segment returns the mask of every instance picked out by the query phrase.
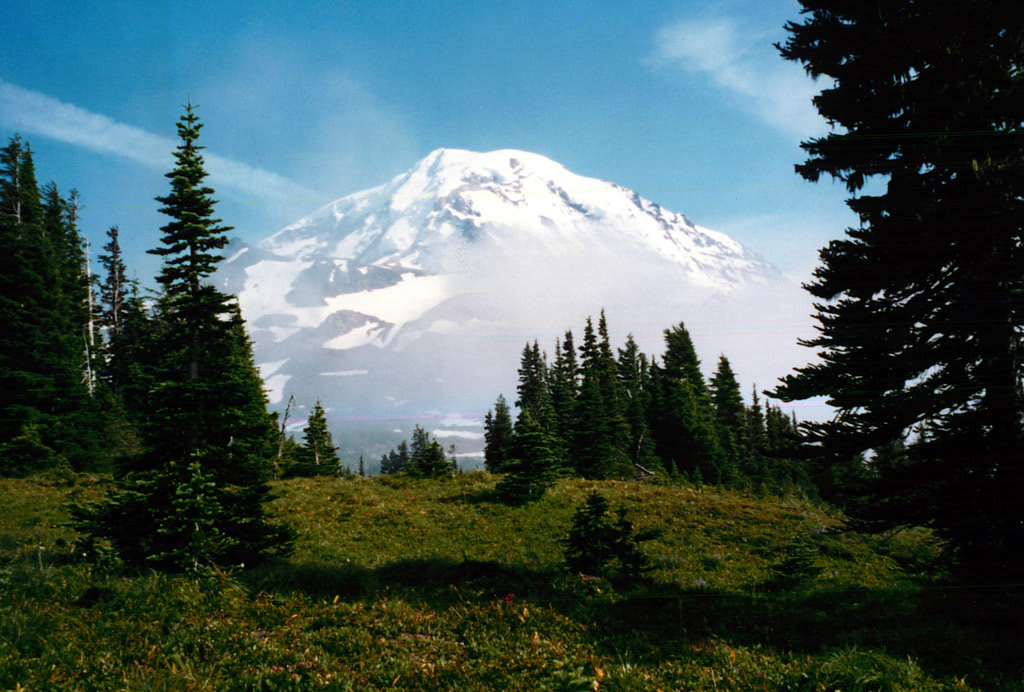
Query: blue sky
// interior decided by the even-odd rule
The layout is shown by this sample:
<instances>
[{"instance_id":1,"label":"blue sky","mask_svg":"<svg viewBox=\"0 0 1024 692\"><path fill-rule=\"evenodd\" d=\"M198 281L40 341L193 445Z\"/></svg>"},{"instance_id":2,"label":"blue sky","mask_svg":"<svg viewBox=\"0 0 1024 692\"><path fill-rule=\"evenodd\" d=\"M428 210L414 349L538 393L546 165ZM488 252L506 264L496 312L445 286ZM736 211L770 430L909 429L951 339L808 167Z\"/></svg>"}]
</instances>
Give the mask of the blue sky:
<instances>
[{"instance_id":1,"label":"blue sky","mask_svg":"<svg viewBox=\"0 0 1024 692\"><path fill-rule=\"evenodd\" d=\"M784 40L783 22L799 18L796 1L724 0L720 2L399 2L245 2L61 2L38 0L5 7L5 40L0 43L0 138L18 132L33 145L39 177L81 191L83 229L97 247L110 225L119 225L131 268L148 284L158 264L143 251L157 245L164 220L152 198L166 193L177 119L187 98L198 106L219 215L244 239L256 241L334 198L387 181L437 147L526 149L551 157L575 172L622 184L702 225L728 233L794 276L807 278L819 248L852 223L840 185L802 182L792 171L802 157L798 142L826 130L808 101L817 88L797 67L778 58L771 42Z\"/></svg>"}]
</instances>

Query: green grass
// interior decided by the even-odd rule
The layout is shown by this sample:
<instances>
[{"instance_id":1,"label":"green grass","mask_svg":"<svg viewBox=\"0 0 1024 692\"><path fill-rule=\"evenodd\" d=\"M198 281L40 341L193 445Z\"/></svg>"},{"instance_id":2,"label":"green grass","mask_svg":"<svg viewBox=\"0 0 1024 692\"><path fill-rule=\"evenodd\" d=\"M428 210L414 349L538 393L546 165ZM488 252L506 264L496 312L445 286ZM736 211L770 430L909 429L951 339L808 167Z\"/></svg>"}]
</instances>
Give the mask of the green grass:
<instances>
[{"instance_id":1,"label":"green grass","mask_svg":"<svg viewBox=\"0 0 1024 692\"><path fill-rule=\"evenodd\" d=\"M686 690L917 690L1020 689L1024 683L1019 655L1021 593L947 587L934 567L939 546L923 531L878 538L841 531L838 512L798 498L763 498L706 488L618 482L562 481L537 503L515 509L493 502L494 477L472 472L447 482L399 478L299 479L278 483L274 514L299 532L296 550L288 560L240 572L196 575L124 574L78 560L75 533L67 524L66 503L98 497L106 488L102 478L54 475L0 483L0 689L209 690L235 689ZM561 544L576 508L594 488L627 510L637 530L663 528L661 537L644 545L655 567L643 582L629 585L564 570Z\"/></svg>"}]
</instances>

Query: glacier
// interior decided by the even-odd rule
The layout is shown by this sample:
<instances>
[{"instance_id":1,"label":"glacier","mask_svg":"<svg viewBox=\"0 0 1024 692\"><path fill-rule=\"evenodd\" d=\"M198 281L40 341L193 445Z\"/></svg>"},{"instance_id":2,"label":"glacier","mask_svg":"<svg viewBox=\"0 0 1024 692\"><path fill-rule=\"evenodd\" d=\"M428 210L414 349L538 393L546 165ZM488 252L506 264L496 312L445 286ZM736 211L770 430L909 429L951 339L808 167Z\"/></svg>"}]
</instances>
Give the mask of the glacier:
<instances>
[{"instance_id":1,"label":"glacier","mask_svg":"<svg viewBox=\"0 0 1024 692\"><path fill-rule=\"evenodd\" d=\"M480 153L457 149L437 149L408 170L382 185L339 198L253 245L234 239L215 279L221 287L237 296L275 407L295 396L298 416L320 398L346 460L365 454L369 463L395 443L393 438L375 441L368 420L407 436L413 424L422 424L471 459L479 454L480 441L443 421L480 418L500 392L514 402L516 369L522 345L537 338L547 351L568 327L579 337L584 319L606 309L615 346L630 331L648 354L662 353L661 330L685 321L708 369L725 352L744 383L771 384L803 356L791 348L809 327L809 301L789 277L724 233L702 227L622 186L576 174L542 155L511 149Z\"/></svg>"}]
</instances>

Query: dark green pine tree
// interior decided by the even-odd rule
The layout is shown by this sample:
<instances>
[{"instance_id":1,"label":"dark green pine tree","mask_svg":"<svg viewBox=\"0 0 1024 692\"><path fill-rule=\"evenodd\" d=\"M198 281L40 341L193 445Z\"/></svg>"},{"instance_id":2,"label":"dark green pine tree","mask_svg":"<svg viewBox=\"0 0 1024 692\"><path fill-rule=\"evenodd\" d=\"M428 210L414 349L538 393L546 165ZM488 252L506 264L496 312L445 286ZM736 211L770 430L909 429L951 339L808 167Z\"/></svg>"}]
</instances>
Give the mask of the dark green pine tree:
<instances>
[{"instance_id":1,"label":"dark green pine tree","mask_svg":"<svg viewBox=\"0 0 1024 692\"><path fill-rule=\"evenodd\" d=\"M30 146L15 137L0 152L0 247L0 313L5 327L0 331L0 371L4 385L0 390L0 474L20 474L67 462L80 469L92 466L100 444L101 428L92 417L96 410L89 404L86 374L86 350L81 327L87 321L84 296L88 286L79 234L55 185L45 187L45 204L37 184Z\"/></svg>"},{"instance_id":2,"label":"dark green pine tree","mask_svg":"<svg viewBox=\"0 0 1024 692\"><path fill-rule=\"evenodd\" d=\"M556 340L555 357L549 372L549 390L554 419L554 431L568 463L569 452L575 437L574 428L576 421L576 408L579 391L579 372L572 330L567 330L562 341Z\"/></svg>"},{"instance_id":3,"label":"dark green pine tree","mask_svg":"<svg viewBox=\"0 0 1024 692\"><path fill-rule=\"evenodd\" d=\"M518 377L516 405L520 411L520 415L529 414L535 422L550 431L554 426L554 414L551 403L548 379L548 368L545 355L541 351L538 344L535 340L532 345L527 343L522 351Z\"/></svg>"},{"instance_id":4,"label":"dark green pine tree","mask_svg":"<svg viewBox=\"0 0 1024 692\"><path fill-rule=\"evenodd\" d=\"M715 372L710 381L710 393L714 408L716 434L721 450L723 467L729 479L735 479L739 475L746 475L750 457L750 448L747 432L746 410L743 401L738 381L726 356L721 355Z\"/></svg>"},{"instance_id":5,"label":"dark green pine tree","mask_svg":"<svg viewBox=\"0 0 1024 692\"><path fill-rule=\"evenodd\" d=\"M767 447L764 411L762 407L756 385L752 389L752 404L746 408L746 426L749 449L749 456L743 468L743 472L747 479L756 487L767 480L767 472L766 459Z\"/></svg>"},{"instance_id":6,"label":"dark green pine tree","mask_svg":"<svg viewBox=\"0 0 1024 692\"><path fill-rule=\"evenodd\" d=\"M106 332L108 341L118 341L124 334L127 303L131 287L127 274L127 269L120 246L119 229L116 225L109 228L107 232L108 242L103 247L98 259L106 276L99 282L98 297L102 307L100 323Z\"/></svg>"},{"instance_id":7,"label":"dark green pine tree","mask_svg":"<svg viewBox=\"0 0 1024 692\"><path fill-rule=\"evenodd\" d=\"M622 408L623 402L617 379L617 365L612 355L603 310L599 324L599 333L595 333L592 320L588 317L585 324L583 341L580 347L580 385L577 397L573 438L569 453L569 459L577 474L587 478L622 478L634 475L630 452L629 431Z\"/></svg>"},{"instance_id":8,"label":"dark green pine tree","mask_svg":"<svg viewBox=\"0 0 1024 692\"><path fill-rule=\"evenodd\" d=\"M692 341L684 325L680 324L664 331L666 350L663 356L663 367L652 367L653 404L651 414L651 427L655 437L657 453L667 468L678 474L684 474L698 481L716 483L721 481L720 450L715 432L713 407Z\"/></svg>"},{"instance_id":9,"label":"dark green pine tree","mask_svg":"<svg viewBox=\"0 0 1024 692\"><path fill-rule=\"evenodd\" d=\"M5 326L0 331L0 369L4 384L0 390L0 471L5 475L30 472L54 463L53 450L44 445L41 438L45 422L45 401L54 396L53 365L47 358L48 329L39 319L56 318L51 309L51 286L46 283L48 273L40 229L41 208L31 152L27 144L15 135L0 152L0 251L0 312ZM18 438L33 444L10 446ZM47 451L38 458L31 450Z\"/></svg>"},{"instance_id":10,"label":"dark green pine tree","mask_svg":"<svg viewBox=\"0 0 1024 692\"><path fill-rule=\"evenodd\" d=\"M108 470L112 447L107 437L117 422L105 399L97 390L97 372L101 364L100 335L95 325L98 316L93 293L93 278L89 272L85 244L77 225L78 199L76 190L66 199L62 197L55 183L51 182L42 188L42 239L45 257L46 281L51 285L50 304L54 320L50 323L49 361L63 364L54 371L62 373L50 406L51 423L48 427L54 445L77 469Z\"/></svg>"},{"instance_id":11,"label":"dark green pine tree","mask_svg":"<svg viewBox=\"0 0 1024 692\"><path fill-rule=\"evenodd\" d=\"M325 412L319 398L311 411L303 432L303 442L298 452L295 464L288 471L289 476L333 476L338 474L340 466L340 459L330 433Z\"/></svg>"},{"instance_id":12,"label":"dark green pine tree","mask_svg":"<svg viewBox=\"0 0 1024 692\"><path fill-rule=\"evenodd\" d=\"M510 452L511 457L505 468L505 475L497 485L496 492L503 501L510 504L521 505L541 498L546 490L553 484L561 468L561 454L556 437L535 420L529 410L520 416L515 425L515 432Z\"/></svg>"},{"instance_id":13,"label":"dark green pine tree","mask_svg":"<svg viewBox=\"0 0 1024 692\"><path fill-rule=\"evenodd\" d=\"M611 460L612 448L607 425L607 413L601 385L601 366L599 348L592 320L589 316L585 323L583 341L580 347L580 387L576 402L575 423L573 427L574 438L570 451L570 458L577 474L586 478L603 478Z\"/></svg>"},{"instance_id":14,"label":"dark green pine tree","mask_svg":"<svg viewBox=\"0 0 1024 692\"><path fill-rule=\"evenodd\" d=\"M217 251L226 245L225 228L213 215L214 203L197 142L201 125L190 103L177 124L180 143L175 152L176 167L169 174L171 193L157 199L170 220L163 228L162 246L151 251L164 259L157 279L162 289L156 315L155 361L143 427L144 454L127 465L117 479L118 489L104 506L77 512L85 530L94 536L110 538L128 563L168 569L189 569L208 564L230 565L247 564L290 549L291 532L267 522L262 506L269 497L270 460L276 452L277 435L236 301L207 282L222 258Z\"/></svg>"},{"instance_id":15,"label":"dark green pine tree","mask_svg":"<svg viewBox=\"0 0 1024 692\"><path fill-rule=\"evenodd\" d=\"M484 422L485 428L484 436L485 442L484 457L485 469L492 473L504 473L512 457L513 429L513 424L509 408L503 395L498 395L493 412L488 411Z\"/></svg>"},{"instance_id":16,"label":"dark green pine tree","mask_svg":"<svg viewBox=\"0 0 1024 692\"><path fill-rule=\"evenodd\" d=\"M41 191L42 226L41 249L44 256L41 269L45 272L44 279L51 288L51 300L54 305L53 313L57 321L51 325L49 344L54 359L66 359L70 371L79 372L78 366L83 365L85 351L84 330L89 318L87 312L89 287L84 269L85 261L80 238L76 229L68 223L67 202L61 196L55 182L44 185Z\"/></svg>"},{"instance_id":17,"label":"dark green pine tree","mask_svg":"<svg viewBox=\"0 0 1024 692\"><path fill-rule=\"evenodd\" d=\"M616 519L612 520L607 499L595 491L590 494L574 514L569 533L564 541L564 554L567 567L572 571L592 575L605 575L628 583L635 581L651 568L650 561L640 548L641 543L656 538L662 534L658 530L636 533L623 508L616 510Z\"/></svg>"},{"instance_id":18,"label":"dark green pine tree","mask_svg":"<svg viewBox=\"0 0 1024 692\"><path fill-rule=\"evenodd\" d=\"M626 418L627 401L619 379L619 367L610 340L605 312L602 308L598 322L598 369L603 402L606 410L605 419L608 442L611 452L606 473L607 477L632 477L635 473L632 461L633 448L629 425Z\"/></svg>"},{"instance_id":19,"label":"dark green pine tree","mask_svg":"<svg viewBox=\"0 0 1024 692\"><path fill-rule=\"evenodd\" d=\"M651 384L648 359L639 349L632 334L629 334L623 348L619 349L617 362L619 387L624 400L624 416L629 429L629 457L639 473L652 473L661 465L655 453L654 440L648 425L648 410L650 406L650 388Z\"/></svg>"},{"instance_id":20,"label":"dark green pine tree","mask_svg":"<svg viewBox=\"0 0 1024 692\"><path fill-rule=\"evenodd\" d=\"M445 456L442 445L425 430L421 426L415 425L409 446L408 461L405 465L405 470L411 475L420 477L437 478L449 476L451 472L451 466Z\"/></svg>"},{"instance_id":21,"label":"dark green pine tree","mask_svg":"<svg viewBox=\"0 0 1024 692\"><path fill-rule=\"evenodd\" d=\"M812 487L811 474L805 462L801 462L801 452L802 440L794 414L786 415L781 408L765 401L765 478L768 488L782 493L794 491L799 486ZM825 488L841 486L851 478L841 478L842 468L833 466L827 469L832 476L827 482Z\"/></svg>"},{"instance_id":22,"label":"dark green pine tree","mask_svg":"<svg viewBox=\"0 0 1024 692\"><path fill-rule=\"evenodd\" d=\"M786 24L790 39L780 48L783 58L801 63L810 76L827 78L827 87L813 100L819 112L833 127L831 134L802 143L809 158L796 171L810 182L827 175L845 184L861 223L820 252L821 263L807 288L817 300L818 335L803 342L820 353L820 360L787 377L772 395L787 401L825 395L838 412L833 421L803 424L820 455L841 465L856 456L905 439L907 452L899 463L869 468L868 485L848 509L856 517L880 527L924 523L948 540L960 568L984 579L1020 579L1024 571L1024 399L1022 367L1024 308L1024 67L1020 29L1024 24L1024 4L1011 0L967 0L955 3L898 0L869 4L855 0L801 0L804 19Z\"/></svg>"},{"instance_id":23,"label":"dark green pine tree","mask_svg":"<svg viewBox=\"0 0 1024 692\"><path fill-rule=\"evenodd\" d=\"M381 464L381 474L390 475L405 472L409 467L409 462L410 458L408 441L403 440L396 449L392 449L388 454L382 455Z\"/></svg>"},{"instance_id":24,"label":"dark green pine tree","mask_svg":"<svg viewBox=\"0 0 1024 692\"><path fill-rule=\"evenodd\" d=\"M107 231L108 240L98 258L103 275L98 284L98 324L103 335L99 380L114 394L109 407L120 409L120 456L133 455L145 418L145 412L150 411L149 396L154 387L154 379L160 371L156 356L159 350L156 321L151 320L139 291L138 281L128 279L128 272L120 245L120 234L117 225Z\"/></svg>"}]
</instances>

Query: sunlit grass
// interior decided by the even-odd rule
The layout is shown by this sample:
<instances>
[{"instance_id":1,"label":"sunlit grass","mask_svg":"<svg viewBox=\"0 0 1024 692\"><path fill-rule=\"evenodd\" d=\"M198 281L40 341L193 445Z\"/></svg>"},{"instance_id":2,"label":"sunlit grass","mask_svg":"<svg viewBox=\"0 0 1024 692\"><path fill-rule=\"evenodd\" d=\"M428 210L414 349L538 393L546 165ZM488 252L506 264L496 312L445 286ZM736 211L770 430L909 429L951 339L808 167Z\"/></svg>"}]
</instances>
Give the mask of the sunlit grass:
<instances>
[{"instance_id":1,"label":"sunlit grass","mask_svg":"<svg viewBox=\"0 0 1024 692\"><path fill-rule=\"evenodd\" d=\"M0 689L354 689L857 690L1015 689L1023 680L1012 639L1020 594L952 591L937 584L933 566L938 545L921 531L876 539L842 531L838 512L802 498L760 498L706 487L563 480L535 504L512 508L493 501L494 476L470 472L445 482L402 478L296 479L278 483L272 513L299 533L290 559L233 574L212 572L201 575L121 574L78 561L64 502L94 498L105 488L99 479L69 475L0 482ZM564 570L561 544L577 507L593 489L605 494L613 508L623 506L637 530L662 528L662 537L644 544L654 570L633 585Z\"/></svg>"}]
</instances>

